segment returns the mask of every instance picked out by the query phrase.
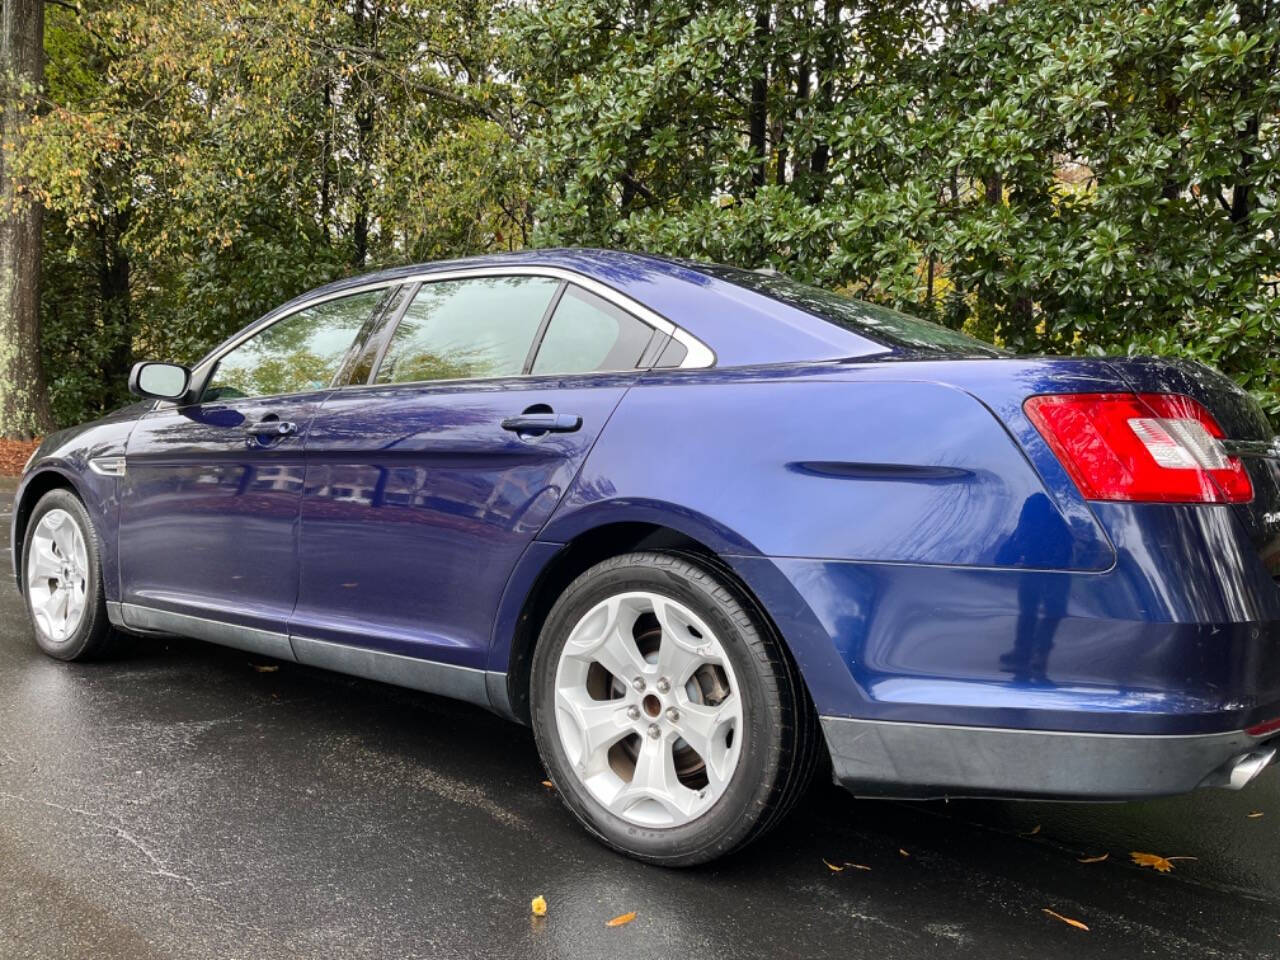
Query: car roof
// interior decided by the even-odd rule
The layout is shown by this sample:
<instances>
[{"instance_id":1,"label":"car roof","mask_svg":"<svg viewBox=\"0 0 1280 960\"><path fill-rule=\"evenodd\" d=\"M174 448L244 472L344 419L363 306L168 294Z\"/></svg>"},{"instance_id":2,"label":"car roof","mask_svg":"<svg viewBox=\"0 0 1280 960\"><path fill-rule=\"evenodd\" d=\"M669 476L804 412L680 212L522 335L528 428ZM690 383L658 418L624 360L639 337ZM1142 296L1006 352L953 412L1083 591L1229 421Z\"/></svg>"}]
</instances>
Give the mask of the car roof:
<instances>
[{"instance_id":1,"label":"car roof","mask_svg":"<svg viewBox=\"0 0 1280 960\"><path fill-rule=\"evenodd\" d=\"M884 346L792 306L698 270L696 263L640 253L589 248L553 248L525 250L403 266L352 276L309 291L272 312L269 317L290 311L311 298L378 283L461 269L545 266L567 270L596 280L629 297L690 332L716 352L717 367L836 359L888 352Z\"/></svg>"}]
</instances>

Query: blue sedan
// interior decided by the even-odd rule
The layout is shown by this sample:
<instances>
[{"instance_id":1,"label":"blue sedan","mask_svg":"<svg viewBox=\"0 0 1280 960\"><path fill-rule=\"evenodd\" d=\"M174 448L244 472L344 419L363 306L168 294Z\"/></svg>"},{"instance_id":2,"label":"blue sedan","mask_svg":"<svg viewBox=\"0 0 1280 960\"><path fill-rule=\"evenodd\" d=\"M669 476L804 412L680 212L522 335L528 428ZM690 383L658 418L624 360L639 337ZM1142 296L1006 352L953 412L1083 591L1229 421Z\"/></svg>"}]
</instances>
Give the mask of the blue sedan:
<instances>
[{"instance_id":1,"label":"blue sedan","mask_svg":"<svg viewBox=\"0 0 1280 960\"><path fill-rule=\"evenodd\" d=\"M120 633L181 635L470 701L531 726L557 793L593 835L633 857L674 866L708 861L751 841L783 817L820 768L860 795L918 798L974 796L1122 799L1249 783L1274 757L1280 738L1280 451L1259 405L1225 378L1198 364L1141 358L1015 357L958 333L771 274L616 251L532 251L391 270L334 283L290 301L219 346L194 367L140 362L129 384L142 401L104 419L47 437L24 472L13 516L14 565L41 649L64 661L103 655Z\"/></svg>"}]
</instances>

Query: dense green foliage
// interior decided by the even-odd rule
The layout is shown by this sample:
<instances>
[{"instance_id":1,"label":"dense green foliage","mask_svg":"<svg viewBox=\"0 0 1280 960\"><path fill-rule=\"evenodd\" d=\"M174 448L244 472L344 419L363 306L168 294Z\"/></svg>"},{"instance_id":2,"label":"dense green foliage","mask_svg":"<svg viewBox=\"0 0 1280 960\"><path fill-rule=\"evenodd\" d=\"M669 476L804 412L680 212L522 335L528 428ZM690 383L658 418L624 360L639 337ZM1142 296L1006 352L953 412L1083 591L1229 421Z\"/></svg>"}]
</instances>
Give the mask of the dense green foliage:
<instances>
[{"instance_id":1,"label":"dense green foliage","mask_svg":"<svg viewBox=\"0 0 1280 960\"><path fill-rule=\"evenodd\" d=\"M323 280L370 266L537 244L602 244L772 267L1031 351L1168 352L1220 365L1280 414L1280 211L1280 1L1076 0L761 3L753 7L721 0L379 0L179 3L92 1L79 14L48 6L46 100L26 161L46 201L45 346L57 417L68 421L113 404L133 353L188 359L277 302Z\"/></svg>"}]
</instances>

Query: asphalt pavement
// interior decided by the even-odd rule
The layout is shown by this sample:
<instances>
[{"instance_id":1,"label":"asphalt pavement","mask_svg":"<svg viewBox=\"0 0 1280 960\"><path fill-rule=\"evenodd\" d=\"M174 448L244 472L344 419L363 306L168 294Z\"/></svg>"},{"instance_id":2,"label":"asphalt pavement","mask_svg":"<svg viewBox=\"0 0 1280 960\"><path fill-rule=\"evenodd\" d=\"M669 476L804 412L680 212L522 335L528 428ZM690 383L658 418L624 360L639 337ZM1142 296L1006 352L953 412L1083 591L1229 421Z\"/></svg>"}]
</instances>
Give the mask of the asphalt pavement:
<instances>
[{"instance_id":1,"label":"asphalt pavement","mask_svg":"<svg viewBox=\"0 0 1280 960\"><path fill-rule=\"evenodd\" d=\"M679 871L647 867L613 854L587 838L548 787L529 732L464 704L185 640L139 640L114 662L64 665L37 652L5 550L0 566L0 958L442 958L712 958L782 957L899 958L1280 957L1280 772L1273 768L1242 793L1215 790L1159 801L1118 805L989 802L913 803L857 800L833 786L819 785L780 829L744 852L708 867ZM1132 850L1179 858L1169 874L1134 865ZM12 485L0 483L0 523L7 541ZM530 899L539 894L549 903L545 918L530 915ZM635 911L633 922L610 928L605 921Z\"/></svg>"}]
</instances>

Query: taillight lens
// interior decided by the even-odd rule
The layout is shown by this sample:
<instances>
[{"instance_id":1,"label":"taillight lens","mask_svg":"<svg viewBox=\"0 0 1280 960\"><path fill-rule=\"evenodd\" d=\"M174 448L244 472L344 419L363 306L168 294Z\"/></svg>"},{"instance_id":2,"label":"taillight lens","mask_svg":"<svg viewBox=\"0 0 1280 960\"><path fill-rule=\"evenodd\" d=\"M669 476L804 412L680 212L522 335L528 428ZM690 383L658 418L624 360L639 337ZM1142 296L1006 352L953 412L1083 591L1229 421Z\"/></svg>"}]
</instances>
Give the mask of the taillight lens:
<instances>
[{"instance_id":1,"label":"taillight lens","mask_svg":"<svg viewBox=\"0 0 1280 960\"><path fill-rule=\"evenodd\" d=\"M1024 410L1088 500L1210 503L1251 501L1253 494L1251 481L1239 457L1228 455L1220 441L1224 433L1208 411L1194 399L1182 395L1110 393L1033 396L1024 403Z\"/></svg>"}]
</instances>

